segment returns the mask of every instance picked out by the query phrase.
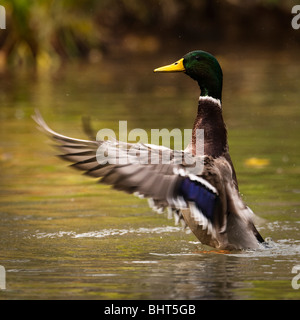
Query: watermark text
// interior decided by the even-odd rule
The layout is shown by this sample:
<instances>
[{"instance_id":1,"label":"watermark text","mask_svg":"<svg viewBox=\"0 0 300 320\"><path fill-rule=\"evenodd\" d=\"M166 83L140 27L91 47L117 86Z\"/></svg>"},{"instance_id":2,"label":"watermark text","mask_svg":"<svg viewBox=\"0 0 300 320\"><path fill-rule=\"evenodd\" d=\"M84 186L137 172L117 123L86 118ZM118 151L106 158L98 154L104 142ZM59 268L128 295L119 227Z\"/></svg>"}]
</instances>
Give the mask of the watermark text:
<instances>
[{"instance_id":1,"label":"watermark text","mask_svg":"<svg viewBox=\"0 0 300 320\"><path fill-rule=\"evenodd\" d=\"M300 29L300 5L296 5L294 6L293 7L291 13L293 14L297 14L292 18L291 24L293 29L297 30Z\"/></svg>"},{"instance_id":2,"label":"watermark text","mask_svg":"<svg viewBox=\"0 0 300 320\"><path fill-rule=\"evenodd\" d=\"M292 278L291 284L293 289L298 290L300 287L300 265L297 265L293 266L291 273L292 272L293 274L297 274Z\"/></svg>"},{"instance_id":3,"label":"watermark text","mask_svg":"<svg viewBox=\"0 0 300 320\"><path fill-rule=\"evenodd\" d=\"M0 29L6 29L6 11L4 7L0 5Z\"/></svg>"},{"instance_id":4,"label":"watermark text","mask_svg":"<svg viewBox=\"0 0 300 320\"><path fill-rule=\"evenodd\" d=\"M5 269L1 264L0 267L0 290L5 290L6 288L6 273Z\"/></svg>"},{"instance_id":5,"label":"watermark text","mask_svg":"<svg viewBox=\"0 0 300 320\"><path fill-rule=\"evenodd\" d=\"M119 121L119 139L117 140L115 132L111 129L106 128L99 130L96 137L97 141L104 141L100 145L97 151L97 160L100 165L113 164L118 164L122 165L131 164L168 164L179 165L184 164L188 169L189 173L197 174L201 174L203 169L204 143L204 129L197 129L193 133L191 129L184 129L183 131L177 128L170 130L165 128L161 129L151 129L150 138L144 129L138 128L133 129L128 132L127 127L127 121ZM194 134L193 145L194 151L192 156L191 150L185 149L190 147L192 139L192 134ZM174 149L170 148L172 144Z\"/></svg>"}]
</instances>

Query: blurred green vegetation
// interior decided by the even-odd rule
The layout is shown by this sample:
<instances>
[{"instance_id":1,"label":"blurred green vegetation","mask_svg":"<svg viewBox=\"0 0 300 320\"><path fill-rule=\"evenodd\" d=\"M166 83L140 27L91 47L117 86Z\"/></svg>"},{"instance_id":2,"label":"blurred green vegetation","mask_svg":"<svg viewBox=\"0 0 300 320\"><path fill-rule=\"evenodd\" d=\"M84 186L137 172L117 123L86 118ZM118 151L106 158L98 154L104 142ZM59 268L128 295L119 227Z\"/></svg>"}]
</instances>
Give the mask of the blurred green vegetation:
<instances>
[{"instance_id":1,"label":"blurred green vegetation","mask_svg":"<svg viewBox=\"0 0 300 320\"><path fill-rule=\"evenodd\" d=\"M239 44L272 46L281 49L300 44L300 33L291 28L291 9L298 1L290 0L255 0L251 1L237 0L184 0L146 0L53 0L49 1L35 0L5 0L0 3L5 7L7 24L6 30L0 30L0 67L3 71L6 67L25 65L37 65L41 67L47 67L74 59L99 60L103 55L108 54L121 57L126 52L131 52L145 54L186 46L187 43L195 43L194 47L208 43L214 46Z\"/></svg>"}]
</instances>

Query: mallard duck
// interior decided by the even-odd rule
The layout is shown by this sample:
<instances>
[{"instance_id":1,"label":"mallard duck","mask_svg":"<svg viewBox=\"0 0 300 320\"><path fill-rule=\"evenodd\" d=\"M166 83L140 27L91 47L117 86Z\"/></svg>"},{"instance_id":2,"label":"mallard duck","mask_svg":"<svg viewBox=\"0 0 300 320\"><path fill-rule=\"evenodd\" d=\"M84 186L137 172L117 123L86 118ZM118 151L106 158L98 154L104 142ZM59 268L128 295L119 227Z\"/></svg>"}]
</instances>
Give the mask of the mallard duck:
<instances>
[{"instance_id":1,"label":"mallard duck","mask_svg":"<svg viewBox=\"0 0 300 320\"><path fill-rule=\"evenodd\" d=\"M154 72L182 72L189 76L198 83L201 93L199 98L197 115L193 126L191 142L186 149L179 151L168 149L170 160L167 164L160 161L151 165L150 154L154 154L162 161L164 150L168 148L140 143L132 144L119 141L96 141L76 139L59 134L49 128L38 111L33 117L40 129L53 139L62 153L61 158L71 162L73 167L84 171L86 175L98 178L100 182L111 185L116 189L147 198L151 207L158 212L168 209L168 216L173 214L177 221L181 221L191 230L201 243L215 248L228 250L257 249L264 240L255 227L253 220L254 215L250 208L245 205L239 193L235 170L228 151L227 132L222 113L222 69L214 56L206 52L198 50L188 53L175 63L155 69ZM204 155L197 153L197 132L200 128L204 130ZM118 157L113 161L103 161L103 157L98 157L100 149L106 154L112 151ZM188 158L201 161L201 171L195 173L195 166L191 166ZM120 161L126 157L126 162Z\"/></svg>"}]
</instances>

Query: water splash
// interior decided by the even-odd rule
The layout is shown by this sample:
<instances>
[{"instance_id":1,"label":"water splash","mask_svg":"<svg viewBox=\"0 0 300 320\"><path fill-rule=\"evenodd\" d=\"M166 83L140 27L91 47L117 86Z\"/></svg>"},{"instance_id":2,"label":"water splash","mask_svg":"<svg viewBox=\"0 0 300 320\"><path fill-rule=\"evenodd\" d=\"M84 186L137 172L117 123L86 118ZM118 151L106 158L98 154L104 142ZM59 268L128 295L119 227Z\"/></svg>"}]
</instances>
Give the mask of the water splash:
<instances>
[{"instance_id":1,"label":"water splash","mask_svg":"<svg viewBox=\"0 0 300 320\"><path fill-rule=\"evenodd\" d=\"M131 228L129 229L105 229L97 231L92 231L84 233L77 233L73 231L60 231L52 233L39 232L32 236L38 239L47 238L60 238L66 236L73 238L101 238L113 236L122 236L128 234L159 234L164 233L179 232L183 229L179 227L165 226L166 227L146 228L139 228L135 229Z\"/></svg>"}]
</instances>

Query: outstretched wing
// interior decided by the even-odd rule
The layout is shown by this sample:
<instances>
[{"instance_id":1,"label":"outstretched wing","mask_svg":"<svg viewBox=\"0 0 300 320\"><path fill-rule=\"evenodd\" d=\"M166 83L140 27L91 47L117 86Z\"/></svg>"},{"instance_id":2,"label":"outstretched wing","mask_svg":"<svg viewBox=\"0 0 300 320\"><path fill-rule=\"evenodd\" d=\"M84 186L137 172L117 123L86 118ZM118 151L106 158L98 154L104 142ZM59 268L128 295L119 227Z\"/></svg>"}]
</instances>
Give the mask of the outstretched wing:
<instances>
[{"instance_id":1,"label":"outstretched wing","mask_svg":"<svg viewBox=\"0 0 300 320\"><path fill-rule=\"evenodd\" d=\"M189 226L193 224L199 226L209 235L213 237L224 228L225 223L224 216L225 209L220 207L220 198L224 197L223 190L217 189L215 185L219 185L218 177L212 164L213 160L206 156L201 159L205 164L205 170L199 175L193 174L192 155L184 151L176 151L163 147L138 143L132 144L115 141L95 141L76 139L59 134L48 127L40 113L36 112L33 117L40 129L53 139L62 153L60 157L72 163L72 167L82 170L85 174L93 177L100 178L100 182L111 185L118 190L148 198L150 206L156 211L161 212L166 208L171 212L175 213L178 219L182 218L180 210L189 209L190 213L186 221Z\"/></svg>"}]
</instances>

